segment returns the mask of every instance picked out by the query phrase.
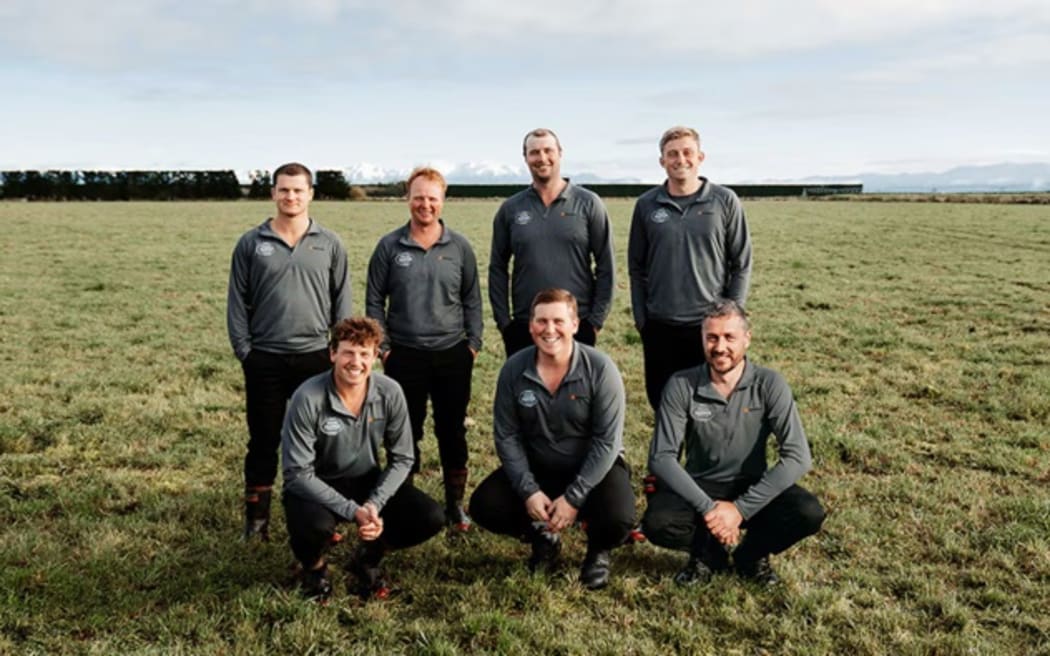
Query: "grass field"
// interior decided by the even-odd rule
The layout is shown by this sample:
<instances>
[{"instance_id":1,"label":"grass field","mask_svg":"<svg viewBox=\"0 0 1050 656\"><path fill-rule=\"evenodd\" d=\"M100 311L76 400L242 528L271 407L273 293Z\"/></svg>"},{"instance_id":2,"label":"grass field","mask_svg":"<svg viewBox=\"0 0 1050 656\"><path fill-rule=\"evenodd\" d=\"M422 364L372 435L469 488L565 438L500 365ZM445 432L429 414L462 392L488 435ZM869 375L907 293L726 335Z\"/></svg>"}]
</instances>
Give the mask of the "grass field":
<instances>
[{"instance_id":1,"label":"grass field","mask_svg":"<svg viewBox=\"0 0 1050 656\"><path fill-rule=\"evenodd\" d=\"M670 579L684 557L643 544L615 552L613 585L588 593L575 581L584 536L569 534L566 566L553 578L530 577L524 568L525 546L478 531L454 542L443 535L387 561L402 594L384 602L361 604L341 587L328 608L301 601L292 585L291 556L278 506L272 543L246 546L239 542L244 425L242 376L224 334L225 293L230 253L237 236L270 213L269 203L0 204L0 553L0 653L267 653L822 654L1050 654L1050 216L1037 206L762 201L746 203L757 261L749 305L756 326L751 357L782 372L793 386L814 453L815 470L802 481L824 501L829 513L823 532L773 561L786 584L768 592L722 577L703 589L679 590ZM644 395L640 342L631 326L625 258L631 202L609 201L616 230L618 280L614 311L598 343L621 365L628 391L627 456L641 480L652 420ZM408 218L401 203L315 203L313 215L342 236L350 254L356 310L362 310L366 261L378 237ZM497 466L491 443L491 400L502 349L486 300L486 343L475 373L470 440L473 484ZM493 202L447 203L446 223L469 236L485 271ZM436 444L428 436L420 485L440 499ZM337 573L350 548L341 545L332 556Z\"/></svg>"}]
</instances>

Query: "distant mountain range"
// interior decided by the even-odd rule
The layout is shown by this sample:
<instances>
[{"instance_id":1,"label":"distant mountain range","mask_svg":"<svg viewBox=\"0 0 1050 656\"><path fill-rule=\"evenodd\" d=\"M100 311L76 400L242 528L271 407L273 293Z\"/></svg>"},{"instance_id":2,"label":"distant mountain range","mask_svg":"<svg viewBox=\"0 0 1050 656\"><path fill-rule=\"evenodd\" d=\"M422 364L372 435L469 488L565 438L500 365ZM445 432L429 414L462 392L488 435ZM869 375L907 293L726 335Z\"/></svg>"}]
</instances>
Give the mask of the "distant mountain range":
<instances>
[{"instance_id":1,"label":"distant mountain range","mask_svg":"<svg viewBox=\"0 0 1050 656\"><path fill-rule=\"evenodd\" d=\"M903 192L1027 192L1050 191L1050 163L1001 163L988 165L960 166L941 172L902 173L896 174L864 173L848 177L808 177L794 182L823 184L845 182L862 182L864 192L872 193Z\"/></svg>"},{"instance_id":2,"label":"distant mountain range","mask_svg":"<svg viewBox=\"0 0 1050 656\"><path fill-rule=\"evenodd\" d=\"M898 192L1023 192L1050 191L1050 163L1001 163L988 165L955 167L946 171L889 174L883 173L866 173L838 176L815 176L790 180L777 180L776 183L810 184L824 184L861 182L865 192L875 193ZM525 167L485 162L464 162L444 171L449 183L468 184L526 184L530 179ZM368 163L360 163L343 170L350 184L373 184L404 180L409 173L409 169L391 169ZM643 181L636 178L606 178L594 173L580 172L572 175L573 182L588 183L638 183Z\"/></svg>"},{"instance_id":3,"label":"distant mountain range","mask_svg":"<svg viewBox=\"0 0 1050 656\"><path fill-rule=\"evenodd\" d=\"M486 162L467 162L455 164L452 169L442 170L448 182L454 184L526 184L531 180L527 170L521 166L509 166L505 164ZM394 169L368 163L360 163L343 170L347 180L352 184L375 184L403 180L408 176L410 169ZM588 172L579 172L572 175L573 182L583 183L635 183L641 180L634 178L607 178Z\"/></svg>"}]
</instances>

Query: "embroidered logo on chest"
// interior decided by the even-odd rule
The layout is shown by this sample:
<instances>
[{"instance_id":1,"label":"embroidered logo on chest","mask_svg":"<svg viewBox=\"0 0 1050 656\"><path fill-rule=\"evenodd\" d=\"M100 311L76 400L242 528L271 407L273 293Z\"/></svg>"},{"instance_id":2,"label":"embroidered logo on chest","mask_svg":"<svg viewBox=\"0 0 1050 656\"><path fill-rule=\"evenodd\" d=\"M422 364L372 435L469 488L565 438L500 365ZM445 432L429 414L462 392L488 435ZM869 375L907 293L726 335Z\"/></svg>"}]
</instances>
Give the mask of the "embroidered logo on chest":
<instances>
[{"instance_id":1,"label":"embroidered logo on chest","mask_svg":"<svg viewBox=\"0 0 1050 656\"><path fill-rule=\"evenodd\" d=\"M661 224L667 221L671 218L670 212L664 208L659 208L650 214L650 221L657 224Z\"/></svg>"},{"instance_id":2,"label":"embroidered logo on chest","mask_svg":"<svg viewBox=\"0 0 1050 656\"><path fill-rule=\"evenodd\" d=\"M691 415L694 420L698 422L706 422L712 419L714 415L713 409L707 405L696 405L691 410Z\"/></svg>"},{"instance_id":3,"label":"embroidered logo on chest","mask_svg":"<svg viewBox=\"0 0 1050 656\"><path fill-rule=\"evenodd\" d=\"M400 267L409 267L413 260L412 254L406 251L404 251L397 254L394 259L396 265Z\"/></svg>"},{"instance_id":4,"label":"embroidered logo on chest","mask_svg":"<svg viewBox=\"0 0 1050 656\"><path fill-rule=\"evenodd\" d=\"M525 390L519 395L518 400L519 404L524 407L529 408L536 407L538 400L535 394L532 390Z\"/></svg>"},{"instance_id":5,"label":"embroidered logo on chest","mask_svg":"<svg viewBox=\"0 0 1050 656\"><path fill-rule=\"evenodd\" d=\"M324 420L321 426L321 432L326 435L333 436L338 434L342 427L342 423L338 418L331 417Z\"/></svg>"},{"instance_id":6,"label":"embroidered logo on chest","mask_svg":"<svg viewBox=\"0 0 1050 656\"><path fill-rule=\"evenodd\" d=\"M264 241L258 244L256 250L256 254L262 257L267 257L271 256L275 253L275 249L274 245L268 242Z\"/></svg>"},{"instance_id":7,"label":"embroidered logo on chest","mask_svg":"<svg viewBox=\"0 0 1050 656\"><path fill-rule=\"evenodd\" d=\"M517 225L525 226L531 222L532 218L528 211L522 211L516 215L514 220Z\"/></svg>"}]
</instances>

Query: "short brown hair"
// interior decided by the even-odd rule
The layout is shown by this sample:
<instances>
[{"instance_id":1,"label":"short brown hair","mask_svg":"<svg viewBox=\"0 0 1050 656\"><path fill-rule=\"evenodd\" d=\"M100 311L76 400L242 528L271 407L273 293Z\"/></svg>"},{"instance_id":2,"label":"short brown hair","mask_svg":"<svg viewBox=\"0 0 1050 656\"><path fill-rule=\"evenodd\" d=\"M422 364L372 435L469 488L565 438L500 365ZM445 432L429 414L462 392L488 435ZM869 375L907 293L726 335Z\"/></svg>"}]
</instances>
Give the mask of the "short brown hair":
<instances>
[{"instance_id":1,"label":"short brown hair","mask_svg":"<svg viewBox=\"0 0 1050 656\"><path fill-rule=\"evenodd\" d=\"M427 166L421 166L412 170L405 183L406 195L408 194L411 185L416 178L422 178L426 180L438 183L441 187L443 193L447 191L448 186L445 178L441 172L434 168Z\"/></svg>"},{"instance_id":2,"label":"short brown hair","mask_svg":"<svg viewBox=\"0 0 1050 656\"><path fill-rule=\"evenodd\" d=\"M523 139L522 146L523 155L527 155L527 140L532 137L543 137L550 136L554 138L559 152L563 151L559 138L554 132L555 131L545 128L537 128L527 133Z\"/></svg>"},{"instance_id":3,"label":"short brown hair","mask_svg":"<svg viewBox=\"0 0 1050 656\"><path fill-rule=\"evenodd\" d=\"M698 150L700 147L700 137L697 131L692 128L684 126L674 126L663 133L659 143L660 154L663 155L664 148L667 143L673 140L685 137L691 137L696 141Z\"/></svg>"},{"instance_id":4,"label":"short brown hair","mask_svg":"<svg viewBox=\"0 0 1050 656\"><path fill-rule=\"evenodd\" d=\"M336 351L340 342L347 341L352 345L363 346L373 345L377 347L381 344L384 336L383 328L378 321L369 317L355 317L342 319L331 330L329 345L331 351Z\"/></svg>"},{"instance_id":5,"label":"short brown hair","mask_svg":"<svg viewBox=\"0 0 1050 656\"><path fill-rule=\"evenodd\" d=\"M735 300L722 298L715 301L714 305L709 308L705 313L701 322L702 327L708 319L734 316L739 318L743 323L745 330L750 330L751 327L748 314L743 306Z\"/></svg>"},{"instance_id":6,"label":"short brown hair","mask_svg":"<svg viewBox=\"0 0 1050 656\"><path fill-rule=\"evenodd\" d=\"M530 306L530 319L533 317L535 308L539 305L551 303L562 302L569 306L573 317L578 317L578 308L577 301L572 293L564 289L556 288L549 288L540 291L535 296Z\"/></svg>"},{"instance_id":7,"label":"short brown hair","mask_svg":"<svg viewBox=\"0 0 1050 656\"><path fill-rule=\"evenodd\" d=\"M277 178L282 175L291 176L297 176L301 175L306 177L309 186L313 187L313 177L309 168L302 164L297 162L292 162L280 165L274 172L272 179L273 184L276 185Z\"/></svg>"}]
</instances>

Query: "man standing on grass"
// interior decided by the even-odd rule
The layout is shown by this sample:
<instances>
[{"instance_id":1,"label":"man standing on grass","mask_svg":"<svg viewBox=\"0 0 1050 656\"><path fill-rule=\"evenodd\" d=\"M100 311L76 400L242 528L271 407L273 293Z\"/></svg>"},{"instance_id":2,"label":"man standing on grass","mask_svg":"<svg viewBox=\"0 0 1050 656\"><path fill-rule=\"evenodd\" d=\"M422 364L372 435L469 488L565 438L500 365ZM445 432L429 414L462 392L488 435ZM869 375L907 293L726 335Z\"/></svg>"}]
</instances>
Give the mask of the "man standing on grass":
<instances>
[{"instance_id":1,"label":"man standing on grass","mask_svg":"<svg viewBox=\"0 0 1050 656\"><path fill-rule=\"evenodd\" d=\"M717 298L729 298L744 306L747 297L751 270L751 242L745 217L738 198L732 191L697 174L704 157L698 133L692 128L672 127L660 139L660 163L667 173L667 181L638 197L631 222L628 255L632 308L635 325L642 338L647 396L651 406L656 410L664 384L673 372L704 362L699 338L701 319Z\"/></svg>"},{"instance_id":2,"label":"man standing on grass","mask_svg":"<svg viewBox=\"0 0 1050 656\"><path fill-rule=\"evenodd\" d=\"M351 313L351 293L346 253L337 235L314 222L307 213L313 194L311 171L299 163L289 163L276 168L271 195L276 204L276 216L243 234L233 251L228 288L227 326L232 347L244 370L249 441L245 461L245 541L255 536L268 540L271 493L277 469L281 427L287 400L304 380L330 367L327 345L329 327Z\"/></svg>"},{"instance_id":3,"label":"man standing on grass","mask_svg":"<svg viewBox=\"0 0 1050 656\"><path fill-rule=\"evenodd\" d=\"M445 517L439 504L406 480L413 465L413 442L406 402L400 386L392 379L371 371L384 335L379 323L367 317L341 320L332 330L329 352L332 369L308 379L293 395L281 430L284 480L283 501L291 548L303 567L302 588L305 595L325 602L332 591L324 554L340 521L353 521L358 527L360 543L349 565L357 580L355 591L365 598L386 596L389 590L378 567L385 551L409 547L424 542L442 529ZM385 450L386 467L381 469L379 449Z\"/></svg>"},{"instance_id":4,"label":"man standing on grass","mask_svg":"<svg viewBox=\"0 0 1050 656\"><path fill-rule=\"evenodd\" d=\"M447 521L452 531L467 531L471 523L462 506L468 474L465 418L471 395L471 383L474 361L482 345L483 324L481 295L475 254L465 237L445 226L442 213L447 185L440 171L422 166L412 171L407 182L410 221L380 239L371 257L368 270L366 305L368 315L382 324L389 339L381 345L385 373L400 383L407 400L415 449L415 472L420 468L419 443L423 436L428 396L433 406L434 432L437 439L444 483Z\"/></svg>"},{"instance_id":5,"label":"man standing on grass","mask_svg":"<svg viewBox=\"0 0 1050 656\"><path fill-rule=\"evenodd\" d=\"M502 335L507 356L533 344L528 330L530 305L537 292L550 288L563 288L573 294L579 304L580 328L575 340L593 346L610 309L614 285L614 261L611 230L607 210L596 194L561 177L562 146L552 130L541 128L530 131L524 138L523 153L532 178L532 185L503 202L494 218L488 279L489 297L496 323ZM514 267L508 276L511 258Z\"/></svg>"},{"instance_id":6,"label":"man standing on grass","mask_svg":"<svg viewBox=\"0 0 1050 656\"><path fill-rule=\"evenodd\" d=\"M649 468L657 480L643 519L643 530L651 543L691 552L685 568L674 577L680 585L708 582L714 572L732 569L741 576L768 586L779 581L769 562L769 555L781 552L820 529L825 513L815 496L795 483L811 468L810 448L789 386L777 372L753 364L745 357L752 336L746 311L735 300L716 301L702 322L702 341L706 364L675 373L664 388L650 450ZM776 437L780 459L767 469L766 444L770 434ZM684 441L685 467L679 461Z\"/></svg>"},{"instance_id":7,"label":"man standing on grass","mask_svg":"<svg viewBox=\"0 0 1050 656\"><path fill-rule=\"evenodd\" d=\"M604 588L610 577L610 551L625 540L634 522L634 499L628 468L623 457L624 389L620 373L608 355L573 340L579 324L575 299L567 290L551 289L539 292L532 303L529 328L534 345L509 357L499 375L495 397L493 430L497 455L503 465L478 486L471 498L470 511L476 522L485 529L531 542L530 570L552 570L560 553L560 533L579 519L586 522L588 547L579 578L588 589Z\"/></svg>"}]
</instances>

